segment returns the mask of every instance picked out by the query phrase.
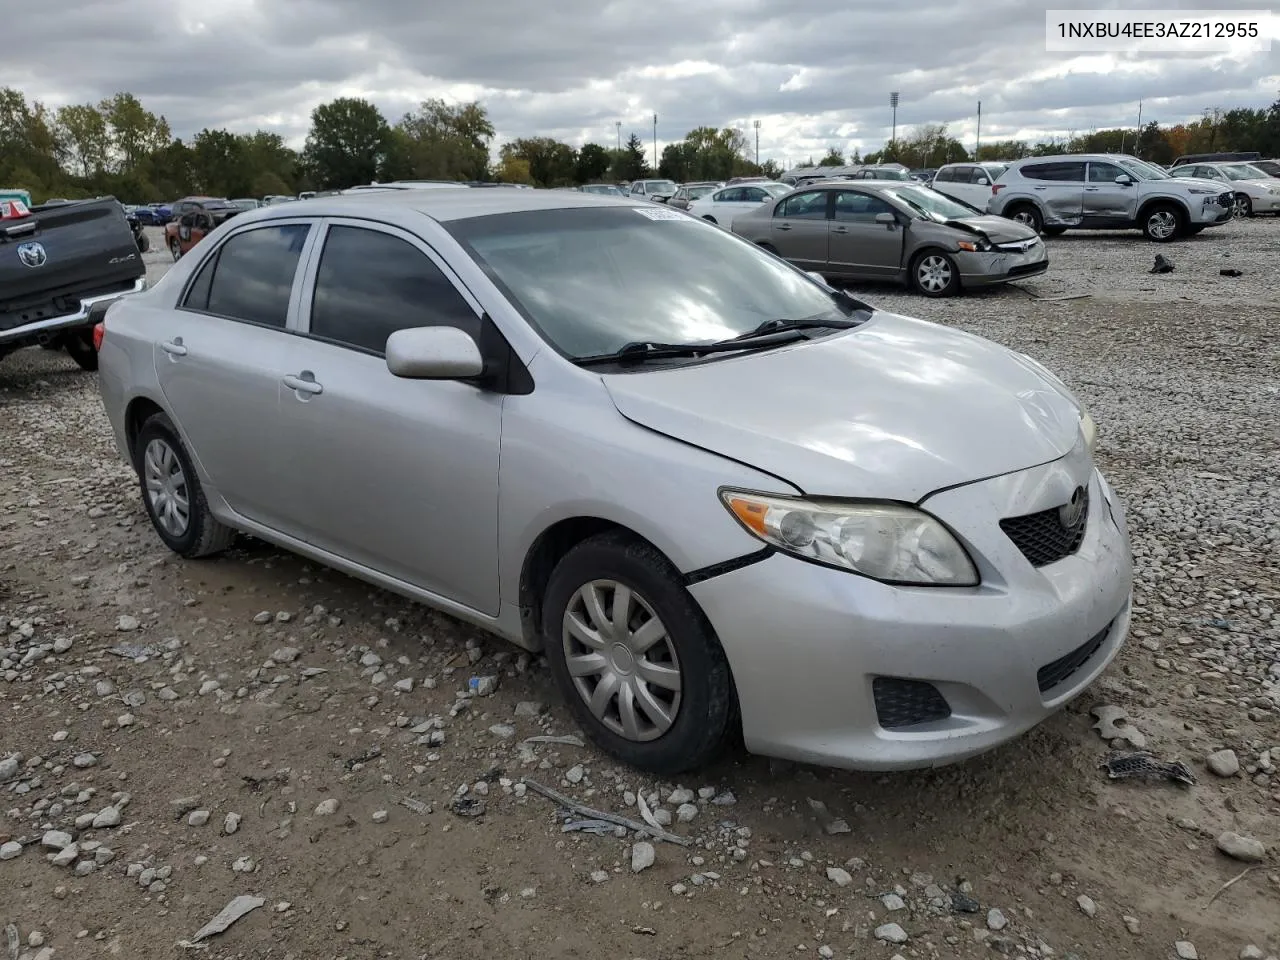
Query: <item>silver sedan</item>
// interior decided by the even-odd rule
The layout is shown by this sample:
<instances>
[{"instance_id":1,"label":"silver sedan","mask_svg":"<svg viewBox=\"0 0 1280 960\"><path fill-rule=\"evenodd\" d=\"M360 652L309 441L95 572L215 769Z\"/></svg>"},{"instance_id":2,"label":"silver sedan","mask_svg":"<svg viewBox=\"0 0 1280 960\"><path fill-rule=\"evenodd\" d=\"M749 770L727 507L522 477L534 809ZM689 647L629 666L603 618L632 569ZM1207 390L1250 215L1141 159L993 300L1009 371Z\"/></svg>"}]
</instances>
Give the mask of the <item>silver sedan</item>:
<instances>
[{"instance_id":1,"label":"silver sedan","mask_svg":"<svg viewBox=\"0 0 1280 960\"><path fill-rule=\"evenodd\" d=\"M100 392L121 454L137 471L141 498L161 542L188 559L224 551L241 530L456 616L531 650L541 650L584 730L617 759L665 775L707 764L738 731L752 752L869 770L925 767L961 760L1022 734L1084 691L1118 653L1130 625L1132 568L1123 507L1093 462L1096 427L1064 384L1032 359L958 330L875 310L719 228L664 206L554 191L441 190L374 192L249 211L221 225L149 291L112 306L100 331Z\"/></svg>"}]
</instances>

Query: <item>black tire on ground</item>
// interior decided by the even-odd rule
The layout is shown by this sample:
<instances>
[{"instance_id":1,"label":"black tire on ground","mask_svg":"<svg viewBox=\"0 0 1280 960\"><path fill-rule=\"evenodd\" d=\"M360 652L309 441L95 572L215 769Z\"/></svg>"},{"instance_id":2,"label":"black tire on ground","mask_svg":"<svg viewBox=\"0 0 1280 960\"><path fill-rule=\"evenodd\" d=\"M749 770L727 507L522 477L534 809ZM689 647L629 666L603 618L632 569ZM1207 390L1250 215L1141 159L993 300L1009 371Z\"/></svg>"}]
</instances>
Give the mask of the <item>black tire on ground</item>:
<instances>
[{"instance_id":1,"label":"black tire on ground","mask_svg":"<svg viewBox=\"0 0 1280 960\"><path fill-rule=\"evenodd\" d=\"M776 256L779 255L777 248L770 243L762 242L757 245L763 250Z\"/></svg>"},{"instance_id":2,"label":"black tire on ground","mask_svg":"<svg viewBox=\"0 0 1280 960\"><path fill-rule=\"evenodd\" d=\"M168 245L173 259L175 262L180 259L182 255L179 241L175 238L171 238Z\"/></svg>"},{"instance_id":3,"label":"black tire on ground","mask_svg":"<svg viewBox=\"0 0 1280 960\"><path fill-rule=\"evenodd\" d=\"M1167 243L1177 239L1183 235L1188 225L1186 215L1180 207L1170 203L1157 203L1143 212L1141 226L1144 234L1151 242Z\"/></svg>"},{"instance_id":4,"label":"black tire on ground","mask_svg":"<svg viewBox=\"0 0 1280 960\"><path fill-rule=\"evenodd\" d=\"M713 224L717 224L716 220L713 216L707 215L703 215L702 219Z\"/></svg>"},{"instance_id":5,"label":"black tire on ground","mask_svg":"<svg viewBox=\"0 0 1280 960\"><path fill-rule=\"evenodd\" d=\"M92 330L76 330L66 335L63 339L63 343L72 359L85 371L97 371L99 363L99 357L92 341Z\"/></svg>"},{"instance_id":6,"label":"black tire on ground","mask_svg":"<svg viewBox=\"0 0 1280 960\"><path fill-rule=\"evenodd\" d=\"M1037 207L1029 203L1020 203L1013 206L1008 212L1007 216L1011 219L1023 223L1032 229L1038 234L1043 231L1044 227L1043 217Z\"/></svg>"},{"instance_id":7,"label":"black tire on ground","mask_svg":"<svg viewBox=\"0 0 1280 960\"><path fill-rule=\"evenodd\" d=\"M140 252L145 253L149 251L150 247L150 241L148 236L144 232L138 235L137 244Z\"/></svg>"},{"instance_id":8,"label":"black tire on ground","mask_svg":"<svg viewBox=\"0 0 1280 960\"><path fill-rule=\"evenodd\" d=\"M959 270L955 260L940 249L930 249L919 252L911 261L909 281L912 289L925 296L935 298L952 296L958 293L961 287ZM943 285L937 285L944 280Z\"/></svg>"},{"instance_id":9,"label":"black tire on ground","mask_svg":"<svg viewBox=\"0 0 1280 960\"><path fill-rule=\"evenodd\" d=\"M1054 226L1056 227L1043 227L1042 232L1045 237L1052 238L1060 236L1065 233L1067 228Z\"/></svg>"},{"instance_id":10,"label":"black tire on ground","mask_svg":"<svg viewBox=\"0 0 1280 960\"><path fill-rule=\"evenodd\" d=\"M1233 210L1233 215L1240 218L1250 218L1256 216L1252 207L1251 198L1247 195L1242 193L1236 195Z\"/></svg>"},{"instance_id":11,"label":"black tire on ground","mask_svg":"<svg viewBox=\"0 0 1280 960\"><path fill-rule=\"evenodd\" d=\"M211 513L197 473L175 427L165 413L155 413L144 422L135 440L133 452L134 465L138 474L143 503L157 534L169 549L186 558L198 558L218 553L229 547L235 539L236 531L216 520ZM177 487L184 491L188 508L188 518L185 528L179 533L170 532L162 526L148 490L146 458L154 440L172 451L180 471L181 480Z\"/></svg>"},{"instance_id":12,"label":"black tire on ground","mask_svg":"<svg viewBox=\"0 0 1280 960\"><path fill-rule=\"evenodd\" d=\"M1185 228L1185 236L1194 236L1203 232L1207 228L1202 225L1190 225Z\"/></svg>"},{"instance_id":13,"label":"black tire on ground","mask_svg":"<svg viewBox=\"0 0 1280 960\"><path fill-rule=\"evenodd\" d=\"M677 571L654 546L624 533L607 533L588 539L570 550L555 567L544 596L542 628L548 664L575 718L595 743L619 760L639 769L661 775L672 775L707 765L720 753L737 730L737 706L727 657L704 614L679 580ZM664 734L648 740L630 739L609 728L593 714L570 674L566 657L564 621L579 590L595 581L613 581L630 589L659 618L678 661L680 681L679 700L672 725Z\"/></svg>"}]
</instances>

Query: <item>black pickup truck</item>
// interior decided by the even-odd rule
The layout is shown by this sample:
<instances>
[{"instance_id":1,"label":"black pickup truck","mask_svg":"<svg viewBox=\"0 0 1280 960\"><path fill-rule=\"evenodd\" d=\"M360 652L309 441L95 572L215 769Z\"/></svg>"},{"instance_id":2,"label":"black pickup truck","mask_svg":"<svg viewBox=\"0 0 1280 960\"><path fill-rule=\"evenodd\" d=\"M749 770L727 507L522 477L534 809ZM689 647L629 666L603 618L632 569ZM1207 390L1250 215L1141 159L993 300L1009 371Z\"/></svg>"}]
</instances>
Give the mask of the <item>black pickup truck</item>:
<instances>
[{"instance_id":1,"label":"black pickup truck","mask_svg":"<svg viewBox=\"0 0 1280 960\"><path fill-rule=\"evenodd\" d=\"M92 327L115 299L146 289L145 268L139 247L121 204L113 197L93 200L43 205L0 219L0 357L25 346L65 347L73 358L85 370L96 370L98 357L92 342Z\"/></svg>"}]
</instances>

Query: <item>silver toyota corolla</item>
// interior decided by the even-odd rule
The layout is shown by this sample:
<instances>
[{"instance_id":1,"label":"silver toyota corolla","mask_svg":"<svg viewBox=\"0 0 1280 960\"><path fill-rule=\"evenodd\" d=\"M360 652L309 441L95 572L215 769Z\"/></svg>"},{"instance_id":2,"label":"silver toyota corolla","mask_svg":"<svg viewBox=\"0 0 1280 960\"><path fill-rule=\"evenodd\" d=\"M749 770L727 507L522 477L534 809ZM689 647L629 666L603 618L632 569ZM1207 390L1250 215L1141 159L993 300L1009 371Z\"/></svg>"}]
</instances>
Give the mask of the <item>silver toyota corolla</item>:
<instances>
[{"instance_id":1,"label":"silver toyota corolla","mask_svg":"<svg viewBox=\"0 0 1280 960\"><path fill-rule=\"evenodd\" d=\"M739 727L750 751L865 770L936 766L980 753L1028 730L1084 690L1115 656L1129 630L1132 566L1123 507L1093 463L1096 427L1065 385L1033 360L961 331L872 309L723 230L663 206L569 192L457 190L333 197L246 212L216 229L152 289L110 308L100 351L100 387L120 451L138 471L143 501L162 542L186 558L226 549L241 530L441 609L533 650L541 648L581 724L609 753L642 769L669 773L704 765Z\"/></svg>"}]
</instances>

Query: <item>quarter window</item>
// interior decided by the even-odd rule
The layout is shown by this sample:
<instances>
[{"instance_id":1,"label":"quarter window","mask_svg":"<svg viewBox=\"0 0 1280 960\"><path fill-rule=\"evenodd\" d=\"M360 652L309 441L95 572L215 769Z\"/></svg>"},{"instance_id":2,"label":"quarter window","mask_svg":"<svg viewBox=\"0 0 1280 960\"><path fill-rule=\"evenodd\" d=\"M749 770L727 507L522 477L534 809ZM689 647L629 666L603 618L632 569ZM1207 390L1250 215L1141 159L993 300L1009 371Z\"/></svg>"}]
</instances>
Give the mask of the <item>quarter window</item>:
<instances>
[{"instance_id":1,"label":"quarter window","mask_svg":"<svg viewBox=\"0 0 1280 960\"><path fill-rule=\"evenodd\" d=\"M954 168L944 167L937 172L934 179L938 182L952 182L964 180L959 174L962 168Z\"/></svg>"},{"instance_id":2,"label":"quarter window","mask_svg":"<svg viewBox=\"0 0 1280 960\"><path fill-rule=\"evenodd\" d=\"M242 321L281 328L286 326L292 289L302 249L310 228L309 224L286 224L256 228L237 234L228 239L201 269L187 294L184 307Z\"/></svg>"},{"instance_id":3,"label":"quarter window","mask_svg":"<svg viewBox=\"0 0 1280 960\"><path fill-rule=\"evenodd\" d=\"M455 326L478 340L481 324L475 312L436 264L408 241L380 231L336 225L329 230L318 267L310 321L310 333L316 337L379 354L384 353L388 336L399 329L433 326Z\"/></svg>"}]
</instances>

